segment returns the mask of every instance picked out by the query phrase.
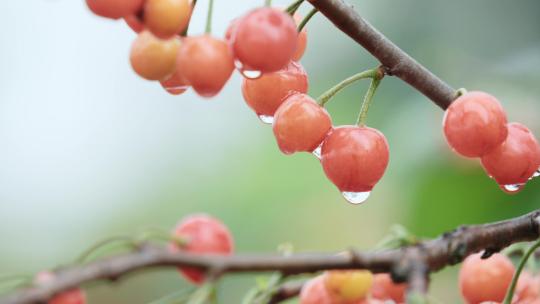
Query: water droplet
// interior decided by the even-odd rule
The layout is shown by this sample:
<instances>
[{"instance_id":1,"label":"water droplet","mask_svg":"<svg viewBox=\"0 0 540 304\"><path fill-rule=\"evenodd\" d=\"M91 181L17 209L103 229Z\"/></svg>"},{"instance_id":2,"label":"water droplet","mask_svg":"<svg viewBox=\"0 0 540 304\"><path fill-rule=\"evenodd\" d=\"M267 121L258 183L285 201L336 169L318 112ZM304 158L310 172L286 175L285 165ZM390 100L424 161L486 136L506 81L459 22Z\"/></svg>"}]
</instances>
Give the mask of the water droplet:
<instances>
[{"instance_id":1,"label":"water droplet","mask_svg":"<svg viewBox=\"0 0 540 304\"><path fill-rule=\"evenodd\" d=\"M175 95L178 94L182 93L188 89L190 87L186 85L181 85L183 86L171 86L165 87L165 90L171 94Z\"/></svg>"},{"instance_id":2,"label":"water droplet","mask_svg":"<svg viewBox=\"0 0 540 304\"><path fill-rule=\"evenodd\" d=\"M540 177L540 168L533 174L532 178Z\"/></svg>"},{"instance_id":3,"label":"water droplet","mask_svg":"<svg viewBox=\"0 0 540 304\"><path fill-rule=\"evenodd\" d=\"M350 203L353 204L361 204L365 202L369 197L371 193L372 192L369 191L365 192L342 192L343 197Z\"/></svg>"},{"instance_id":4,"label":"water droplet","mask_svg":"<svg viewBox=\"0 0 540 304\"><path fill-rule=\"evenodd\" d=\"M517 193L522 190L525 184L509 184L507 185L502 185L501 188L504 192L511 194L513 194Z\"/></svg>"},{"instance_id":5,"label":"water droplet","mask_svg":"<svg viewBox=\"0 0 540 304\"><path fill-rule=\"evenodd\" d=\"M274 120L274 117L273 116L265 115L260 115L258 116L261 121L266 124L272 124Z\"/></svg>"},{"instance_id":6,"label":"water droplet","mask_svg":"<svg viewBox=\"0 0 540 304\"><path fill-rule=\"evenodd\" d=\"M261 71L253 70L241 69L240 71L242 75L246 78L251 79L257 79L261 77L262 76L262 72Z\"/></svg>"},{"instance_id":7,"label":"water droplet","mask_svg":"<svg viewBox=\"0 0 540 304\"><path fill-rule=\"evenodd\" d=\"M322 142L318 147L313 150L312 153L314 156L320 160L321 158L322 146Z\"/></svg>"}]
</instances>

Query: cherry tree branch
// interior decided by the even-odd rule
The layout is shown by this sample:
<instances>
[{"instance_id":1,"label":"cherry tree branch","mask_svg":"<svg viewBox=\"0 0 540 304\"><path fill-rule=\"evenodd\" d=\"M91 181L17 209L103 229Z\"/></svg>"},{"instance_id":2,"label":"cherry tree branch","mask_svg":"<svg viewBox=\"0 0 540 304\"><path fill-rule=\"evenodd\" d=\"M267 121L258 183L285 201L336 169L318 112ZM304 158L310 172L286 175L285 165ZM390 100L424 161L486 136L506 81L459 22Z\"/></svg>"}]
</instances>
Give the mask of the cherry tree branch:
<instances>
[{"instance_id":1,"label":"cherry tree branch","mask_svg":"<svg viewBox=\"0 0 540 304\"><path fill-rule=\"evenodd\" d=\"M287 275L313 272L331 269L368 269L375 273L390 272L397 281L409 281L409 292L423 293L427 288L427 275L448 265L459 263L467 256L485 249L484 255L488 256L514 243L538 239L540 235L540 209L526 215L505 221L488 224L461 227L451 232L446 233L435 239L421 242L413 246L377 252L360 252L352 249L344 253L328 253L296 254L287 256L275 255L202 256L181 252L174 253L162 247L142 246L138 251L101 260L83 265L65 268L56 272L54 279L46 283L19 290L0 299L0 304L43 303L56 294L92 281L105 280L115 280L129 273L146 268L189 266L205 270L210 277L217 278L225 273L278 271ZM294 292L283 291L282 299L288 296L293 296Z\"/></svg>"},{"instance_id":2,"label":"cherry tree branch","mask_svg":"<svg viewBox=\"0 0 540 304\"><path fill-rule=\"evenodd\" d=\"M380 61L389 75L393 75L401 79L430 99L442 109L446 109L457 96L455 90L423 66L392 42L358 14L351 5L347 4L344 0L307 0L324 15L338 28L358 43Z\"/></svg>"}]
</instances>

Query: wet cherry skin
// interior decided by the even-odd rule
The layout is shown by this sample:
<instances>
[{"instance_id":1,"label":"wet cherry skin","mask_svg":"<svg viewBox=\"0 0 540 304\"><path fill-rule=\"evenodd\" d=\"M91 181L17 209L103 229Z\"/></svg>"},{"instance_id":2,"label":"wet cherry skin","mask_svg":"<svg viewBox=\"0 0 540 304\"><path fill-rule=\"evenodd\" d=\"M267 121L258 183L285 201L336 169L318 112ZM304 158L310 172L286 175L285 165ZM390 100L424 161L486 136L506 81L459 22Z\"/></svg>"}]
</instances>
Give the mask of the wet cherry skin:
<instances>
[{"instance_id":1,"label":"wet cherry skin","mask_svg":"<svg viewBox=\"0 0 540 304\"><path fill-rule=\"evenodd\" d=\"M444 133L449 144L457 153L467 157L480 157L490 152L500 145L506 138L508 132L506 127L507 121L506 115L504 110L496 98L486 93L477 91L466 93L455 100L446 111L443 123Z\"/></svg>"},{"instance_id":2,"label":"wet cherry skin","mask_svg":"<svg viewBox=\"0 0 540 304\"><path fill-rule=\"evenodd\" d=\"M321 162L326 175L337 187L342 192L366 192L371 191L374 186L383 176L389 161L389 149L387 141L383 134L379 131L368 127L348 126L344 126L333 129L322 144L322 155Z\"/></svg>"},{"instance_id":3,"label":"wet cherry skin","mask_svg":"<svg viewBox=\"0 0 540 304\"><path fill-rule=\"evenodd\" d=\"M166 40L159 39L153 35L148 31L141 32L133 43L131 50L130 58L131 64L136 73L142 77L149 80L161 80L169 76L175 71L177 54L180 47L180 39L176 37Z\"/></svg>"},{"instance_id":4,"label":"wet cherry skin","mask_svg":"<svg viewBox=\"0 0 540 304\"><path fill-rule=\"evenodd\" d=\"M173 243L170 247L172 251L185 251L189 253L205 255L230 255L233 251L233 239L229 230L222 222L217 219L207 215L193 215L184 219L178 224L173 233L176 237L187 240L185 246L179 247ZM202 284L205 278L204 273L199 270L187 267L178 268L184 276L190 281L195 284Z\"/></svg>"},{"instance_id":5,"label":"wet cherry skin","mask_svg":"<svg viewBox=\"0 0 540 304\"><path fill-rule=\"evenodd\" d=\"M308 89L308 79L307 74L303 67L298 63L291 61L286 67L278 71L264 74L260 77L256 79L243 78L242 91L245 100L249 107L253 109L257 115L274 116L274 113L287 97L293 93L306 93Z\"/></svg>"},{"instance_id":6,"label":"wet cherry skin","mask_svg":"<svg viewBox=\"0 0 540 304\"><path fill-rule=\"evenodd\" d=\"M374 275L374 280L371 292L372 297L377 299L384 300L391 300L397 303L405 303L405 295L407 286L403 283L399 284L394 283L391 278L389 274L383 273L385 274L378 274Z\"/></svg>"},{"instance_id":7,"label":"wet cherry skin","mask_svg":"<svg viewBox=\"0 0 540 304\"><path fill-rule=\"evenodd\" d=\"M160 81L161 86L169 93L172 95L179 95L185 92L189 86L189 84L181 72L182 71L177 69L172 75L164 80Z\"/></svg>"},{"instance_id":8,"label":"wet cherry skin","mask_svg":"<svg viewBox=\"0 0 540 304\"><path fill-rule=\"evenodd\" d=\"M509 185L526 183L540 166L540 145L530 130L525 126L519 123L510 123L508 126L508 135L506 141L489 153L483 156L481 160L484 168L488 175L493 177L499 185Z\"/></svg>"},{"instance_id":9,"label":"wet cherry skin","mask_svg":"<svg viewBox=\"0 0 540 304\"><path fill-rule=\"evenodd\" d=\"M219 93L230 77L234 69L234 61L229 47L225 41L214 38L209 35L200 35L202 36L189 37L185 38L177 56L177 69L182 71L185 78L199 95L206 97L212 97Z\"/></svg>"},{"instance_id":10,"label":"wet cherry skin","mask_svg":"<svg viewBox=\"0 0 540 304\"><path fill-rule=\"evenodd\" d=\"M191 0L146 0L144 8L144 22L146 26L154 35L163 39L166 39L181 33L188 26L192 11Z\"/></svg>"},{"instance_id":11,"label":"wet cherry skin","mask_svg":"<svg viewBox=\"0 0 540 304\"><path fill-rule=\"evenodd\" d=\"M56 295L47 302L49 304L86 304L86 296L83 290L79 288L74 288L76 289L69 290ZM37 274L35 278L35 283L40 284L46 283L54 278L54 274L45 271Z\"/></svg>"},{"instance_id":12,"label":"wet cherry skin","mask_svg":"<svg viewBox=\"0 0 540 304\"><path fill-rule=\"evenodd\" d=\"M292 58L296 50L298 41L298 36L295 23L291 16L278 9L265 7L253 10L245 16L240 19L235 31L232 46L235 58L242 63L244 69L260 71L264 73L273 72L284 68Z\"/></svg>"},{"instance_id":13,"label":"wet cherry skin","mask_svg":"<svg viewBox=\"0 0 540 304\"><path fill-rule=\"evenodd\" d=\"M311 152L317 148L323 141L332 128L332 123L331 118L327 111L319 105L309 95L298 93L289 96L277 110L274 117L273 130L277 143L281 151L285 154L291 154L297 152Z\"/></svg>"},{"instance_id":14,"label":"wet cherry skin","mask_svg":"<svg viewBox=\"0 0 540 304\"><path fill-rule=\"evenodd\" d=\"M513 265L509 259L505 255L499 254L495 254L487 259L481 259L481 254L473 254L466 258L461 267L459 274L459 289L464 300L469 304L478 304L487 301L502 302L512 279L515 270Z\"/></svg>"},{"instance_id":15,"label":"wet cherry skin","mask_svg":"<svg viewBox=\"0 0 540 304\"><path fill-rule=\"evenodd\" d=\"M97 15L104 17L113 19L117 19L128 16L134 14L142 8L144 0L114 0L116 1L108 0L86 0L86 2L91 11Z\"/></svg>"}]
</instances>

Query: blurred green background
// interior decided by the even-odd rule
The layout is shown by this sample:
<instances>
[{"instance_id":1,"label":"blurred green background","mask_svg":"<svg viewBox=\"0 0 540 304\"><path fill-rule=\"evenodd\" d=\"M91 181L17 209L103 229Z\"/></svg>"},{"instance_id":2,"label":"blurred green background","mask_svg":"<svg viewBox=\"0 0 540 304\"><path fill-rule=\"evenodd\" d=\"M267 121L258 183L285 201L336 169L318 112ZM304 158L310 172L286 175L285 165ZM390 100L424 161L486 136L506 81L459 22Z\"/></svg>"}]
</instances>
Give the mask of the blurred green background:
<instances>
[{"instance_id":1,"label":"blurred green background","mask_svg":"<svg viewBox=\"0 0 540 304\"><path fill-rule=\"evenodd\" d=\"M128 59L130 44L135 36L124 23L93 17L82 0L22 0L3 5L0 31L0 272L34 272L69 261L90 244L111 235L129 233L146 226L173 227L185 214L207 212L223 220L234 233L237 252L269 252L285 241L294 244L297 251L336 251L351 247L371 249L395 222L404 225L420 236L432 237L459 225L500 220L538 208L540 201L540 180L533 181L519 195L507 196L483 173L477 161L461 159L448 149L441 131L442 110L403 83L390 77L384 80L370 112L368 124L385 132L391 147L391 161L385 176L364 206L348 205L325 177L317 160L309 154L285 156L278 151L270 127L262 124L241 99L239 74L235 74L220 96L208 101L190 92L178 97L167 95L158 84L144 81L132 73ZM500 98L511 120L523 122L540 136L540 2L535 0L510 1L500 0L453 1L393 0L352 1L359 12L396 43L455 88L482 89ZM377 65L375 60L318 14L309 25L309 45L302 62L310 76L310 93L315 97L348 75ZM92 287L89 291L90 303L144 303L188 285L172 269L132 276L115 284ZM336 125L354 123L367 83L360 83L340 94L328 106ZM215 34L222 36L230 20L263 2L251 0L217 1L214 22ZM457 289L456 266L433 275L431 293L446 303L460 303ZM251 274L226 277L220 290L221 303L236 303L253 282ZM207 1L199 0L190 33L202 33ZM286 6L287 1L276 0L275 5Z\"/></svg>"}]
</instances>

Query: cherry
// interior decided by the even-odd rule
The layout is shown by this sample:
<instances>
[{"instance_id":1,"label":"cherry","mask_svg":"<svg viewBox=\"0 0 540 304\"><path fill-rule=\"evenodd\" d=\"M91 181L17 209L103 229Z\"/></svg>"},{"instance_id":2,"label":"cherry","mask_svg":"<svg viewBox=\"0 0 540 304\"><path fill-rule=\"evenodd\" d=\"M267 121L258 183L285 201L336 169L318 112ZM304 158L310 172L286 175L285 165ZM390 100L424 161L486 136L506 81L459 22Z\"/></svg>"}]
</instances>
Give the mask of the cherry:
<instances>
[{"instance_id":1,"label":"cherry","mask_svg":"<svg viewBox=\"0 0 540 304\"><path fill-rule=\"evenodd\" d=\"M407 286L403 283L399 284L394 283L389 274L374 274L374 280L371 292L372 297L378 299L388 301L386 300L391 300L397 303L405 303L405 295Z\"/></svg>"},{"instance_id":2,"label":"cherry","mask_svg":"<svg viewBox=\"0 0 540 304\"><path fill-rule=\"evenodd\" d=\"M87 5L93 13L100 16L109 18L113 19L117 19L128 16L134 14L141 9L143 4L144 0L117 0L113 1L109 0L86 0Z\"/></svg>"},{"instance_id":3,"label":"cherry","mask_svg":"<svg viewBox=\"0 0 540 304\"><path fill-rule=\"evenodd\" d=\"M367 127L345 126L333 129L322 144L322 155L321 162L326 175L337 187L342 192L366 192L371 191L374 186L382 177L388 164L389 158L389 149L387 141L383 134L378 130Z\"/></svg>"},{"instance_id":4,"label":"cherry","mask_svg":"<svg viewBox=\"0 0 540 304\"><path fill-rule=\"evenodd\" d=\"M523 271L520 275L517 284L515 292L515 296L518 303L531 303L535 300L540 298L540 281L538 277L534 277L531 273L527 271Z\"/></svg>"},{"instance_id":5,"label":"cherry","mask_svg":"<svg viewBox=\"0 0 540 304\"><path fill-rule=\"evenodd\" d=\"M500 145L506 139L507 133L507 119L504 110L496 98L484 92L468 92L457 98L446 111L443 122L444 132L449 145L458 153L467 157L480 157L490 152Z\"/></svg>"},{"instance_id":6,"label":"cherry","mask_svg":"<svg viewBox=\"0 0 540 304\"><path fill-rule=\"evenodd\" d=\"M297 93L289 96L277 110L274 117L273 130L276 140L281 151L285 154L291 154L297 152L312 152L322 143L332 127L332 122L330 116L326 110L315 102L311 97L305 94Z\"/></svg>"},{"instance_id":7,"label":"cherry","mask_svg":"<svg viewBox=\"0 0 540 304\"><path fill-rule=\"evenodd\" d=\"M231 234L225 225L217 219L206 215L192 215L182 220L176 227L173 233L176 236L188 240L185 246L179 247L175 244L170 245L173 251L185 251L190 253L208 255L230 255L233 251L233 240ZM200 284L204 282L205 276L200 270L187 267L179 268L187 279L196 284Z\"/></svg>"},{"instance_id":8,"label":"cherry","mask_svg":"<svg viewBox=\"0 0 540 304\"><path fill-rule=\"evenodd\" d=\"M188 26L192 11L191 0L146 0L146 3L144 7L144 23L151 32L158 37L163 38L169 38L174 35L181 33Z\"/></svg>"},{"instance_id":9,"label":"cherry","mask_svg":"<svg viewBox=\"0 0 540 304\"><path fill-rule=\"evenodd\" d=\"M164 80L160 81L160 83L165 90L169 93L173 95L179 95L185 92L189 86L189 85L187 81L181 71L177 69L174 74Z\"/></svg>"},{"instance_id":10,"label":"cherry","mask_svg":"<svg viewBox=\"0 0 540 304\"><path fill-rule=\"evenodd\" d=\"M325 286L323 277L324 276L320 275L314 278L313 278L304 284L301 290L299 298L300 298L300 304L331 304L332 301Z\"/></svg>"},{"instance_id":11,"label":"cherry","mask_svg":"<svg viewBox=\"0 0 540 304\"><path fill-rule=\"evenodd\" d=\"M241 62L245 70L255 70L264 73L273 72L284 68L292 58L296 50L298 37L294 20L287 13L275 8L264 7L252 11L245 16L241 18L234 35L232 46L235 57Z\"/></svg>"},{"instance_id":12,"label":"cherry","mask_svg":"<svg viewBox=\"0 0 540 304\"><path fill-rule=\"evenodd\" d=\"M482 164L486 172L491 176L501 185L508 185L523 184L527 182L540 167L540 145L534 136L526 126L518 123L512 123L508 125L508 136L505 142L494 150L482 157Z\"/></svg>"},{"instance_id":13,"label":"cherry","mask_svg":"<svg viewBox=\"0 0 540 304\"><path fill-rule=\"evenodd\" d=\"M145 27L143 23L140 18L136 15L130 15L125 17L124 16L124 20L129 27L136 33L139 33L144 30Z\"/></svg>"},{"instance_id":14,"label":"cherry","mask_svg":"<svg viewBox=\"0 0 540 304\"><path fill-rule=\"evenodd\" d=\"M461 267L459 274L459 286L461 294L467 303L472 304L476 304L487 301L502 302L513 277L514 267L509 258L501 254L495 254L487 259L481 259L481 254L474 254L466 258Z\"/></svg>"},{"instance_id":15,"label":"cherry","mask_svg":"<svg viewBox=\"0 0 540 304\"><path fill-rule=\"evenodd\" d=\"M56 295L47 302L49 304L86 304L86 297L84 291L79 288L74 288L76 289L69 290ZM54 279L54 274L47 272L41 272L36 275L35 282L38 284L44 284Z\"/></svg>"},{"instance_id":16,"label":"cherry","mask_svg":"<svg viewBox=\"0 0 540 304\"><path fill-rule=\"evenodd\" d=\"M161 80L171 75L175 70L176 58L180 45L180 39L175 37L167 40L162 40L156 37L147 31L141 32L133 43L131 50L130 58L131 64L136 73L142 77L149 80Z\"/></svg>"},{"instance_id":17,"label":"cherry","mask_svg":"<svg viewBox=\"0 0 540 304\"><path fill-rule=\"evenodd\" d=\"M324 285L332 301L331 303L340 304L354 304L366 298L373 283L373 276L371 272L364 270L341 270L339 271L328 271L323 274Z\"/></svg>"},{"instance_id":18,"label":"cherry","mask_svg":"<svg viewBox=\"0 0 540 304\"><path fill-rule=\"evenodd\" d=\"M293 93L306 93L308 89L308 80L307 73L299 63L291 61L286 67L276 72L264 74L259 79L252 79L244 78L242 85L242 92L247 105L254 110L258 116L274 116L274 113L287 97Z\"/></svg>"},{"instance_id":19,"label":"cherry","mask_svg":"<svg viewBox=\"0 0 540 304\"><path fill-rule=\"evenodd\" d=\"M238 26L238 24L240 20L239 18L236 18L232 20L226 30L224 38L228 43L232 43L234 36L235 33Z\"/></svg>"},{"instance_id":20,"label":"cherry","mask_svg":"<svg viewBox=\"0 0 540 304\"><path fill-rule=\"evenodd\" d=\"M179 51L177 61L177 69L181 71L186 79L198 94L204 97L211 97L218 94L230 77L234 69L234 61L229 47L225 41L214 38L208 35L184 38L184 42Z\"/></svg>"},{"instance_id":21,"label":"cherry","mask_svg":"<svg viewBox=\"0 0 540 304\"><path fill-rule=\"evenodd\" d=\"M307 29L305 26L298 34L297 46L294 54L292 58L292 60L297 61L299 61L302 57L305 51L307 44ZM295 22L297 26L301 23L302 19L301 15L297 13L295 13L293 17Z\"/></svg>"}]
</instances>

